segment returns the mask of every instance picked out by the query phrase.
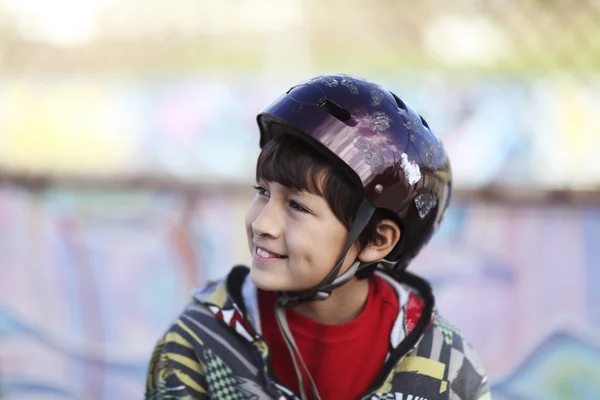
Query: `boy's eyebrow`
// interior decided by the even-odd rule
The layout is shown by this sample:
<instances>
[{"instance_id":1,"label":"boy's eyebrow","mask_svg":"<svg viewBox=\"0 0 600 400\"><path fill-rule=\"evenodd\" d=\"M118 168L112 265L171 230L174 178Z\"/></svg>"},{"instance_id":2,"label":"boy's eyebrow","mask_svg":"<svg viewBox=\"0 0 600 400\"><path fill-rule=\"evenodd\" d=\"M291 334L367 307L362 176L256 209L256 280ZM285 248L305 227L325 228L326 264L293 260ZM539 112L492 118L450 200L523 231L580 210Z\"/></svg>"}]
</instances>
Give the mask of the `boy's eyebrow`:
<instances>
[{"instance_id":1,"label":"boy's eyebrow","mask_svg":"<svg viewBox=\"0 0 600 400\"><path fill-rule=\"evenodd\" d=\"M300 189L286 187L287 190L293 194L297 195L301 195L302 194L306 192L303 190L298 190Z\"/></svg>"},{"instance_id":2,"label":"boy's eyebrow","mask_svg":"<svg viewBox=\"0 0 600 400\"><path fill-rule=\"evenodd\" d=\"M291 194L298 195L300 195L307 192L305 190L301 190L293 187L285 186L282 185L283 189L287 192Z\"/></svg>"}]
</instances>

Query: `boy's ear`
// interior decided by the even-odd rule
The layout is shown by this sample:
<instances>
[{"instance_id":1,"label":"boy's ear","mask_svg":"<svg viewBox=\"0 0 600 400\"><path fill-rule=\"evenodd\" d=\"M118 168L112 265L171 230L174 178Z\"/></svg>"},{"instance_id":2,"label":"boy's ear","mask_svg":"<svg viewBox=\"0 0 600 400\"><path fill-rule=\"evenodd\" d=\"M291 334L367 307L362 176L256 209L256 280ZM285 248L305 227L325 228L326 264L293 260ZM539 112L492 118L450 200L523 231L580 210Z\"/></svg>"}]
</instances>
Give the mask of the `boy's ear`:
<instances>
[{"instance_id":1,"label":"boy's ear","mask_svg":"<svg viewBox=\"0 0 600 400\"><path fill-rule=\"evenodd\" d=\"M363 262L371 262L380 260L386 257L394 248L399 241L401 236L401 231L399 225L394 221L390 219L385 219L378 223L376 231L376 237L374 241L366 245L358 255L358 259Z\"/></svg>"}]
</instances>

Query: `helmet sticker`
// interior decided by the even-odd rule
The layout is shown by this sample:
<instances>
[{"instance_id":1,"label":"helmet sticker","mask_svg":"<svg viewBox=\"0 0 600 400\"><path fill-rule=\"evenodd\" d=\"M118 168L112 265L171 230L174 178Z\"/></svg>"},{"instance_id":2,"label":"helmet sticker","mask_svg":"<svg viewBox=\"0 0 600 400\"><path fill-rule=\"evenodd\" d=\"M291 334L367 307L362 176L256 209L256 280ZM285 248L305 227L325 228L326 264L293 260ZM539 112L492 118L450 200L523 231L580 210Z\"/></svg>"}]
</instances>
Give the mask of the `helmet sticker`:
<instances>
[{"instance_id":1,"label":"helmet sticker","mask_svg":"<svg viewBox=\"0 0 600 400\"><path fill-rule=\"evenodd\" d=\"M377 88L372 88L370 91L371 98L371 102L372 106L377 107L379 107L384 97L383 92Z\"/></svg>"},{"instance_id":2,"label":"helmet sticker","mask_svg":"<svg viewBox=\"0 0 600 400\"><path fill-rule=\"evenodd\" d=\"M344 77L341 82L341 84L349 89L352 94L359 94L359 90L353 79L349 77Z\"/></svg>"},{"instance_id":3,"label":"helmet sticker","mask_svg":"<svg viewBox=\"0 0 600 400\"><path fill-rule=\"evenodd\" d=\"M413 161L409 161L407 153L401 153L401 166L404 171L406 180L412 185L418 182L421 178L421 174L419 166Z\"/></svg>"},{"instance_id":4,"label":"helmet sticker","mask_svg":"<svg viewBox=\"0 0 600 400\"><path fill-rule=\"evenodd\" d=\"M338 86L338 82L336 78L329 76L325 76L321 78L320 81L329 87L334 87Z\"/></svg>"},{"instance_id":5,"label":"helmet sticker","mask_svg":"<svg viewBox=\"0 0 600 400\"><path fill-rule=\"evenodd\" d=\"M363 154L366 164L370 166L373 173L378 174L384 172L384 158L378 145L372 143L365 137L361 136L354 139L353 143L356 148Z\"/></svg>"},{"instance_id":6,"label":"helmet sticker","mask_svg":"<svg viewBox=\"0 0 600 400\"><path fill-rule=\"evenodd\" d=\"M369 115L368 117L370 121L370 127L371 131L375 132L379 132L386 131L390 127L392 120L388 115L381 111L377 111Z\"/></svg>"},{"instance_id":7,"label":"helmet sticker","mask_svg":"<svg viewBox=\"0 0 600 400\"><path fill-rule=\"evenodd\" d=\"M436 207L437 203L437 199L435 195L430 193L425 193L417 196L414 201L417 208L419 217L423 219L427 216L432 209Z\"/></svg>"},{"instance_id":8,"label":"helmet sticker","mask_svg":"<svg viewBox=\"0 0 600 400\"><path fill-rule=\"evenodd\" d=\"M410 131L416 133L420 133L420 129L421 121L406 110L402 109L399 110L399 111L405 121L403 125Z\"/></svg>"},{"instance_id":9,"label":"helmet sticker","mask_svg":"<svg viewBox=\"0 0 600 400\"><path fill-rule=\"evenodd\" d=\"M427 150L424 157L424 162L429 168L433 170L437 170L437 164L440 159L443 156L444 152L439 145L439 142L435 142L429 139L422 140L427 144Z\"/></svg>"}]
</instances>

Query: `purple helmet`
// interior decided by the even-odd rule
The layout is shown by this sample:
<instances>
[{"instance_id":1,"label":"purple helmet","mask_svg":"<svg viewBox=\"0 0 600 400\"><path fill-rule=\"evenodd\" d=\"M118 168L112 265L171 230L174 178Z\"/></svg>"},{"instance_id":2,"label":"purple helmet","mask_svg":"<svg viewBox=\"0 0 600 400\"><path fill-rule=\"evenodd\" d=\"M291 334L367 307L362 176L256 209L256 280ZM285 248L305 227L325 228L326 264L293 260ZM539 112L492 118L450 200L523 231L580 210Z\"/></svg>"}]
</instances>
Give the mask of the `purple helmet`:
<instances>
[{"instance_id":1,"label":"purple helmet","mask_svg":"<svg viewBox=\"0 0 600 400\"><path fill-rule=\"evenodd\" d=\"M329 157L333 164L345 171L363 193L365 201L350 232L348 242L353 242L367 223L375 208L383 208L395 214L402 229L401 241L393 253L397 268L402 271L428 241L443 219L451 194L451 170L449 160L441 142L430 128L425 120L393 93L378 85L365 79L345 74L327 74L315 77L294 86L259 113L257 119L261 134L260 143L261 149L270 138L283 133L292 134L304 140Z\"/></svg>"}]
</instances>

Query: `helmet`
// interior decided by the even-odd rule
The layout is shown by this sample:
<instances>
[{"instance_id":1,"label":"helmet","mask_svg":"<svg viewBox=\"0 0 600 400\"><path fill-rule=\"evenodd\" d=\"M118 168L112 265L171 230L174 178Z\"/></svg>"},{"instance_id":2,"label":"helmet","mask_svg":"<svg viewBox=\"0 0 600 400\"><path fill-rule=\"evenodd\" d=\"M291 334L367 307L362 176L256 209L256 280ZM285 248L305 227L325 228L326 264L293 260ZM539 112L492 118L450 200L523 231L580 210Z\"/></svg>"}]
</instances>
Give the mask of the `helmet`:
<instances>
[{"instance_id":1,"label":"helmet","mask_svg":"<svg viewBox=\"0 0 600 400\"><path fill-rule=\"evenodd\" d=\"M401 226L401 240L392 253L391 261L398 272L402 271L428 241L444 217L451 196L451 170L449 160L441 142L422 117L393 93L370 81L359 77L343 74L327 74L317 76L295 85L261 111L257 117L260 133L260 148L273 137L280 134L292 134L308 142L317 150L328 156L333 165L345 172L363 194L364 200L358 212L340 261L332 273L321 286L331 289L340 285L330 285L336 279L346 252L364 228L376 208L382 208L393 213Z\"/></svg>"}]
</instances>

